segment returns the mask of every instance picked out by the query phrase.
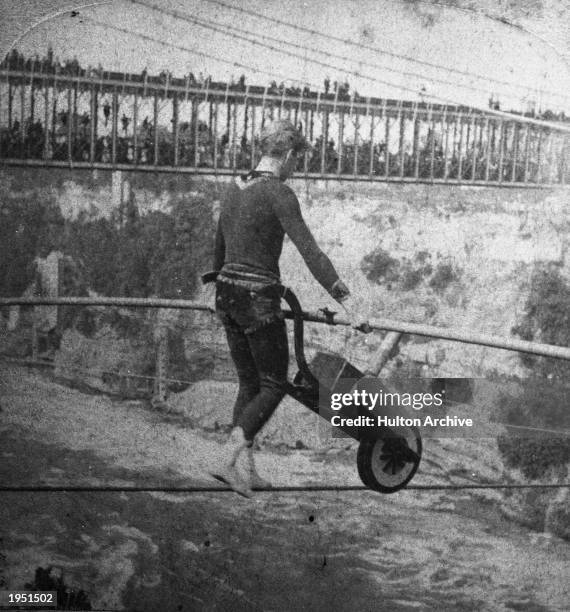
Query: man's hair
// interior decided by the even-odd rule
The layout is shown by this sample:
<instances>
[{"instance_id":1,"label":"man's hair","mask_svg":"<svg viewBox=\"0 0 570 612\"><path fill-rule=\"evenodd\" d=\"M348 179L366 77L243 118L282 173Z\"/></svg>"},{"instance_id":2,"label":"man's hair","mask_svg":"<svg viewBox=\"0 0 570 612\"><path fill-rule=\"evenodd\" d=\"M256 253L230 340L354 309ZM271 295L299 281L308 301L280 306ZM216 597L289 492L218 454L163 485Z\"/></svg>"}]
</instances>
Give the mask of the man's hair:
<instances>
[{"instance_id":1,"label":"man's hair","mask_svg":"<svg viewBox=\"0 0 570 612\"><path fill-rule=\"evenodd\" d=\"M310 146L303 134L288 120L276 120L265 126L261 133L261 138L260 142L262 154L274 157L279 157L291 149L296 153L300 153L308 149Z\"/></svg>"}]
</instances>

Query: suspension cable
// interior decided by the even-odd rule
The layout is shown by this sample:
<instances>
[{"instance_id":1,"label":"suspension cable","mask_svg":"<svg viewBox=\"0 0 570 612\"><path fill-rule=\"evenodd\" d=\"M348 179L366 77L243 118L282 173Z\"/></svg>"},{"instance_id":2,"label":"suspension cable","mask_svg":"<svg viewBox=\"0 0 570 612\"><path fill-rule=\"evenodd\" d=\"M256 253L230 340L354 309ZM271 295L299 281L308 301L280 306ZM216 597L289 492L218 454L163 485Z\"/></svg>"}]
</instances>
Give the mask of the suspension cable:
<instances>
[{"instance_id":1,"label":"suspension cable","mask_svg":"<svg viewBox=\"0 0 570 612\"><path fill-rule=\"evenodd\" d=\"M410 62L438 69L444 69L451 73L456 73L463 76L474 77L485 80L492 81L502 84L512 85L512 83L499 79L492 78L487 75L482 75L459 69L442 65L384 49L336 36L331 34L327 34L307 27L298 25L276 18L264 15L256 11L229 4L220 0L206 0L207 2L244 14L282 26L288 27L312 36L319 36L328 40L352 46L370 51L379 55L385 55ZM144 4L141 0L130 0L133 2ZM548 44L544 41L538 37L541 42ZM523 30L527 34L531 34L525 30Z\"/></svg>"},{"instance_id":2,"label":"suspension cable","mask_svg":"<svg viewBox=\"0 0 570 612\"><path fill-rule=\"evenodd\" d=\"M257 67L226 59L194 49L168 42L131 30L90 18L84 18L85 21L89 21L100 26L138 37L145 40L167 47L178 49L188 53L211 59L240 68L279 77L283 80L310 86L317 89L320 87L313 83L288 76L267 71ZM483 114L492 115L510 121L534 125L565 133L570 133L570 126L545 120L531 118L513 113L485 107L478 105L469 104L470 108ZM402 91L406 91L415 95L417 91L409 86L398 84L391 81L361 74L360 72L354 72L353 74L369 81L396 88ZM439 103L454 106L465 106L465 104L449 98L430 93L422 94ZM272 47L275 51L286 54L298 60L306 60L304 56L291 52ZM337 69L333 64L314 59L309 61L323 67ZM249 41L253 44L268 47L261 42ZM236 39L237 35L229 34Z\"/></svg>"},{"instance_id":3,"label":"suspension cable","mask_svg":"<svg viewBox=\"0 0 570 612\"><path fill-rule=\"evenodd\" d=\"M163 14L218 32L222 32L221 27L231 35L231 31L238 32L235 37L255 44L259 44L279 53L285 53L281 48L258 42L259 39L269 40L281 45L286 45L307 52L316 53L348 62L354 61L352 58L332 52L327 52L311 46L302 45L261 33L254 34L244 29L214 21L195 17L179 11L167 9L143 0L129 0L133 3L146 7ZM367 61L359 61L360 64L406 76L427 79L426 75L415 72L403 71L399 69ZM436 77L429 77L430 81L470 90L488 95L489 91L473 85L459 83ZM527 92L534 92L533 88L517 83L511 83L507 81L472 74L466 71L460 71L463 75L500 83L509 87L521 89ZM570 101L570 96L550 90L541 90L542 92L566 101ZM441 65L437 68L452 72L457 71ZM414 58L404 56L408 61L413 62ZM239 33L253 38L243 38ZM309 58L304 58L309 62L316 61ZM378 53L384 53L378 49ZM360 46L357 42L353 44Z\"/></svg>"},{"instance_id":4,"label":"suspension cable","mask_svg":"<svg viewBox=\"0 0 570 612\"><path fill-rule=\"evenodd\" d=\"M289 76L274 71L270 71L251 65L244 64L240 62L232 60L228 60L216 55L209 54L200 50L169 42L132 30L111 24L89 17L84 17L83 20L99 26L137 37L148 42L152 42L160 45L164 47L176 49L183 52L220 62L241 69L250 70L256 73L264 74L270 77L312 87L317 89L317 85L306 80L296 79Z\"/></svg>"}]
</instances>

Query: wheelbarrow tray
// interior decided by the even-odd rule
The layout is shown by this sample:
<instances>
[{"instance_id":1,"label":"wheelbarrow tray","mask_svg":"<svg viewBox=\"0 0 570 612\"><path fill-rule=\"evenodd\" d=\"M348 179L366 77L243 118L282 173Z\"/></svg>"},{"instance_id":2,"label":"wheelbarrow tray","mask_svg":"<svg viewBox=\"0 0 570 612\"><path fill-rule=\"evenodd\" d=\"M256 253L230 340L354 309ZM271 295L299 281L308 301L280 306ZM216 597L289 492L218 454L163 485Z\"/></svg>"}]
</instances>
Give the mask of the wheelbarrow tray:
<instances>
[{"instance_id":1,"label":"wheelbarrow tray","mask_svg":"<svg viewBox=\"0 0 570 612\"><path fill-rule=\"evenodd\" d=\"M336 354L321 352L317 352L309 365L311 373L318 382L318 386L306 380L300 370L296 376L293 383L287 383L287 393L314 412L329 422L334 415L338 416L339 412L331 408L331 395L350 393L360 381L366 378L365 374L345 359ZM394 429L388 426L376 427L344 426L335 426L347 435L359 441L365 438L372 439L397 437L401 435ZM355 418L361 414L356 406L343 408L342 417ZM368 415L376 415L373 411Z\"/></svg>"},{"instance_id":2,"label":"wheelbarrow tray","mask_svg":"<svg viewBox=\"0 0 570 612\"><path fill-rule=\"evenodd\" d=\"M388 426L376 427L343 426L338 427L343 433L360 442L357 454L357 467L360 478L367 487L383 493L393 493L405 487L415 474L419 465L422 449L421 437L418 430L414 427L399 428L395 430ZM355 382L364 379L364 374L347 361L337 355L325 353L317 353L309 366L319 385L310 384L299 371L292 383L287 383L286 392L329 423L338 412L331 409L330 398L332 393L348 393L354 388ZM344 411L343 416L358 416L356 408L354 414Z\"/></svg>"}]
</instances>

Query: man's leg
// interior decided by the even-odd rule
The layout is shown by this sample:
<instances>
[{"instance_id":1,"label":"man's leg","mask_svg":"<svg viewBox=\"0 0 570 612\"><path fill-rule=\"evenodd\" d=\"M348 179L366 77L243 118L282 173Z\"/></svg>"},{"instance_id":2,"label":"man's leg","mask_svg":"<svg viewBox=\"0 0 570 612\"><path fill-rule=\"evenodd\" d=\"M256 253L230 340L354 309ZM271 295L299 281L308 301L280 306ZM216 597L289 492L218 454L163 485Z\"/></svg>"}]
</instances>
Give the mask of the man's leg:
<instances>
[{"instance_id":1,"label":"man's leg","mask_svg":"<svg viewBox=\"0 0 570 612\"><path fill-rule=\"evenodd\" d=\"M283 384L286 380L288 363L288 347L285 322L281 319L262 324L254 331L243 332L253 323L260 324L260 315L271 314L278 301L258 299L252 310L251 292L240 292L239 288L219 283L216 301L221 320L224 324L230 350L240 381L240 391L234 407L234 427L210 473L217 478L226 482L235 490L245 496L251 496L251 483L258 487L268 486L257 474L253 463L252 450L248 451L249 477L246 481L235 468L239 456L246 447L252 447L255 435L270 417L284 395Z\"/></svg>"},{"instance_id":2,"label":"man's leg","mask_svg":"<svg viewBox=\"0 0 570 612\"><path fill-rule=\"evenodd\" d=\"M232 428L237 426L244 408L260 391L260 382L256 364L251 353L246 334L234 328L226 327L226 334L231 355L238 374L239 388L233 411ZM257 489L271 488L271 483L260 476L256 468L254 460L254 442L250 441L248 445L246 457L246 467L250 480L250 486Z\"/></svg>"},{"instance_id":3,"label":"man's leg","mask_svg":"<svg viewBox=\"0 0 570 612\"><path fill-rule=\"evenodd\" d=\"M282 319L263 326L259 329L247 335L252 355L256 365L260 383L260 388L258 394L244 407L237 424L244 430L246 439L251 442L247 455L247 463L251 486L258 488L266 488L271 486L269 482L262 478L256 470L253 457L253 441L255 436L272 415L280 402L284 395L283 385L287 379L288 359L288 344L285 323Z\"/></svg>"},{"instance_id":4,"label":"man's leg","mask_svg":"<svg viewBox=\"0 0 570 612\"><path fill-rule=\"evenodd\" d=\"M226 483L235 491L246 497L251 497L251 482L243 477L238 471L236 465L239 455L251 444L245 437L242 427L238 425L239 418L245 406L259 392L259 379L255 362L251 353L249 343L245 333L232 321L225 316L224 325L230 353L238 374L239 384L239 389L233 411L232 430L227 441L221 449L213 463L210 474L216 478Z\"/></svg>"},{"instance_id":5,"label":"man's leg","mask_svg":"<svg viewBox=\"0 0 570 612\"><path fill-rule=\"evenodd\" d=\"M226 325L225 330L230 353L238 375L239 385L238 394L233 409L232 427L236 427L245 406L259 393L260 387L260 382L256 364L251 352L249 342L245 333L234 326Z\"/></svg>"},{"instance_id":6,"label":"man's leg","mask_svg":"<svg viewBox=\"0 0 570 612\"><path fill-rule=\"evenodd\" d=\"M238 425L244 430L246 439L253 441L255 436L272 415L285 394L284 385L287 379L287 373L289 356L285 320L276 320L263 326L247 335L252 356L255 362L260 382L259 392L253 398L244 408L238 421Z\"/></svg>"}]
</instances>

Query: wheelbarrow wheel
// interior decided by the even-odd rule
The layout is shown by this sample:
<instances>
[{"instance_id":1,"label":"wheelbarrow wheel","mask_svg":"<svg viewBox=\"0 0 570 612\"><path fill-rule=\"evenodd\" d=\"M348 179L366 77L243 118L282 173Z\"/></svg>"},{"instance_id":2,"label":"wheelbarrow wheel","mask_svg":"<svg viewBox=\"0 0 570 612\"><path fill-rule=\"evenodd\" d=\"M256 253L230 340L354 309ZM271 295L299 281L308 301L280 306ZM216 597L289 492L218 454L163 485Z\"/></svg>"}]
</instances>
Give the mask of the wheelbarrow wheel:
<instances>
[{"instance_id":1,"label":"wheelbarrow wheel","mask_svg":"<svg viewBox=\"0 0 570 612\"><path fill-rule=\"evenodd\" d=\"M359 476L364 484L371 489L383 493L393 493L405 487L414 476L419 466L422 450L422 443L419 431L413 427L406 427L402 435L373 439L365 438L361 440L357 455L357 464Z\"/></svg>"}]
</instances>

